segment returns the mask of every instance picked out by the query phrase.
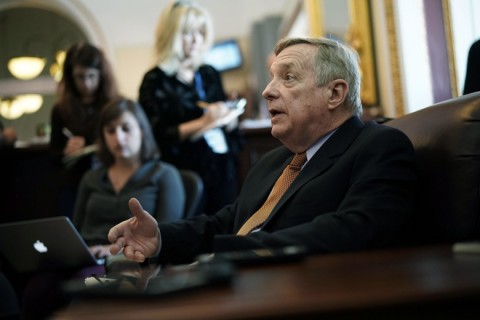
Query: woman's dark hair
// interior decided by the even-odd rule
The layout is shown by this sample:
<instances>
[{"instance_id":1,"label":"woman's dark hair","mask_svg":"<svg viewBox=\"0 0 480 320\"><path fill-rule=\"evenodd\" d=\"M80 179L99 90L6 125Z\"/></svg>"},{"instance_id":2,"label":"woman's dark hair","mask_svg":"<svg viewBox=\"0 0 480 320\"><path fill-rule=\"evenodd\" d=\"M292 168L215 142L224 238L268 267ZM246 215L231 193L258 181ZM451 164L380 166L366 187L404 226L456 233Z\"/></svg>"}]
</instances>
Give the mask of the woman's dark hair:
<instances>
[{"instance_id":1,"label":"woman's dark hair","mask_svg":"<svg viewBox=\"0 0 480 320\"><path fill-rule=\"evenodd\" d=\"M111 67L100 49L88 43L81 43L73 44L67 52L63 67L63 75L58 87L58 104L66 116L70 116L83 118L86 111L82 106L82 98L76 87L73 72L74 66L81 66L87 68L94 68L100 71L99 85L95 94L94 103L95 106L101 107L109 101L118 96L117 87Z\"/></svg>"},{"instance_id":2,"label":"woman's dark hair","mask_svg":"<svg viewBox=\"0 0 480 320\"><path fill-rule=\"evenodd\" d=\"M103 130L106 125L120 117L123 113L128 112L132 113L137 120L143 135L140 157L143 164L144 162L151 160L160 158L160 153L157 147L148 119L143 110L140 104L129 99L123 98L118 98L105 105L100 116L98 131L98 156L100 161L107 167L111 166L115 160L108 148L103 134Z\"/></svg>"}]
</instances>

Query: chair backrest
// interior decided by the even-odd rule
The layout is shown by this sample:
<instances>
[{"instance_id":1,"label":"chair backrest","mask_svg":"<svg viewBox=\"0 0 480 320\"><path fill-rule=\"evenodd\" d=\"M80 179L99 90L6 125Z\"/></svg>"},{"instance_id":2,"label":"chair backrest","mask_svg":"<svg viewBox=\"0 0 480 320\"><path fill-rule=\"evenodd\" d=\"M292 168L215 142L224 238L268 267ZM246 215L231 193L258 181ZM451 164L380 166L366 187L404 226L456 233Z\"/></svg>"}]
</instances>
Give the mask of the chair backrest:
<instances>
[{"instance_id":1,"label":"chair backrest","mask_svg":"<svg viewBox=\"0 0 480 320\"><path fill-rule=\"evenodd\" d=\"M1 271L0 274L0 319L20 319L20 311L16 293L14 288L7 278Z\"/></svg>"},{"instance_id":2,"label":"chair backrest","mask_svg":"<svg viewBox=\"0 0 480 320\"><path fill-rule=\"evenodd\" d=\"M415 244L422 244L463 241L480 239L480 92L478 92L445 101L388 122L385 124L399 129L405 133L411 140L417 155L417 164L419 175L419 179L416 208L413 223L410 230L409 242Z\"/></svg>"},{"instance_id":3,"label":"chair backrest","mask_svg":"<svg viewBox=\"0 0 480 320\"><path fill-rule=\"evenodd\" d=\"M199 211L199 207L202 201L204 189L203 181L199 175L195 172L190 170L181 169L179 170L183 183L185 191L186 201L185 203L184 218L192 217L200 213Z\"/></svg>"}]
</instances>

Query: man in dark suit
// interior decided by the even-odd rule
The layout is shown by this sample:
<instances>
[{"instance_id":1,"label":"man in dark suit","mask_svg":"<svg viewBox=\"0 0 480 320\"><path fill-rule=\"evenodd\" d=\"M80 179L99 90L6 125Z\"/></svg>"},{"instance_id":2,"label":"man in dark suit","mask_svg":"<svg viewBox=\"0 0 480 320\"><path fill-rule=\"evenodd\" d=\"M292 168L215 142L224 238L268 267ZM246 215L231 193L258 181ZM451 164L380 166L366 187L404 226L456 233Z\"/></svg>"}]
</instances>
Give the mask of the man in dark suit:
<instances>
[{"instance_id":1,"label":"man in dark suit","mask_svg":"<svg viewBox=\"0 0 480 320\"><path fill-rule=\"evenodd\" d=\"M468 53L466 73L463 92L464 95L475 92L480 91L480 40L476 40L471 46Z\"/></svg>"},{"instance_id":2,"label":"man in dark suit","mask_svg":"<svg viewBox=\"0 0 480 320\"><path fill-rule=\"evenodd\" d=\"M372 122L365 124L359 118L362 109L360 99L360 75L357 55L352 49L333 40L296 38L279 41L275 49L276 58L270 69L272 78L262 94L267 101L272 124L272 135L285 145L266 154L251 170L236 201L211 216L202 216L172 224L157 224L153 218L144 211L136 199L131 199L129 204L134 217L110 229L111 252L116 255L121 249L127 258L140 262L155 255L161 262L188 263L201 253L263 248L277 248L293 245L303 245L311 254L354 251L391 246L398 240L411 214L413 205L413 189L416 179L413 148L408 138L401 132ZM307 162L265 221L243 236L237 234L241 227L264 203L277 179L296 153L307 153Z\"/></svg>"}]
</instances>

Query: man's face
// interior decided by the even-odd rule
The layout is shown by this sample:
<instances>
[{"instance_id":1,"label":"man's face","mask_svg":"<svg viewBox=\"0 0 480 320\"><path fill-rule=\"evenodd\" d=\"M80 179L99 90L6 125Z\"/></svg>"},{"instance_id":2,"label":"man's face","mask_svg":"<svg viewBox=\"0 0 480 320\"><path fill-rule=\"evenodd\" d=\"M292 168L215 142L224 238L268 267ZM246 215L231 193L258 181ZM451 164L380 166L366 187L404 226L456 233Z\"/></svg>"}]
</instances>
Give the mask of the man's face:
<instances>
[{"instance_id":1,"label":"man's face","mask_svg":"<svg viewBox=\"0 0 480 320\"><path fill-rule=\"evenodd\" d=\"M328 86L319 87L316 83L316 78L313 61L317 49L313 46L305 44L298 44L286 48L278 54L270 69L272 79L263 92L263 96L267 101L272 124L272 135L278 139L292 151L297 152L304 151L323 135L330 131L330 113L328 109L328 101L329 93Z\"/></svg>"}]
</instances>

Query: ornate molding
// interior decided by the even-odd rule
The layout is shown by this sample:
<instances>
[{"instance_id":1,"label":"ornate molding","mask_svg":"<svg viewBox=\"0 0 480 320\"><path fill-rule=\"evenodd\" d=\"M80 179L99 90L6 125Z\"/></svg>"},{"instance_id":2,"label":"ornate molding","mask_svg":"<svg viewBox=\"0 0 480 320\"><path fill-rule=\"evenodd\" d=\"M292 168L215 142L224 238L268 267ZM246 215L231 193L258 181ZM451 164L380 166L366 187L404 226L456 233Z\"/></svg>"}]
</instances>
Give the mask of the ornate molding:
<instances>
[{"instance_id":1,"label":"ornate molding","mask_svg":"<svg viewBox=\"0 0 480 320\"><path fill-rule=\"evenodd\" d=\"M315 37L320 37L325 35L324 22L322 18L323 4L323 0L304 0L304 4L308 15L309 26L310 36Z\"/></svg>"},{"instance_id":2,"label":"ornate molding","mask_svg":"<svg viewBox=\"0 0 480 320\"><path fill-rule=\"evenodd\" d=\"M393 0L385 0L385 11L388 35L388 46L389 54L391 65L391 76L393 87L393 95L395 107L396 117L401 116L405 114L404 95L404 91L403 86L401 81L402 75L400 65L400 61L398 51L398 42L396 28L396 22L395 17Z\"/></svg>"},{"instance_id":3,"label":"ornate molding","mask_svg":"<svg viewBox=\"0 0 480 320\"><path fill-rule=\"evenodd\" d=\"M370 7L368 0L349 0L350 22L350 27L346 39L352 47L356 49L360 57L360 66L362 74L361 97L362 103L365 105L373 106L378 104L377 85L377 81L376 72L373 49Z\"/></svg>"}]
</instances>

